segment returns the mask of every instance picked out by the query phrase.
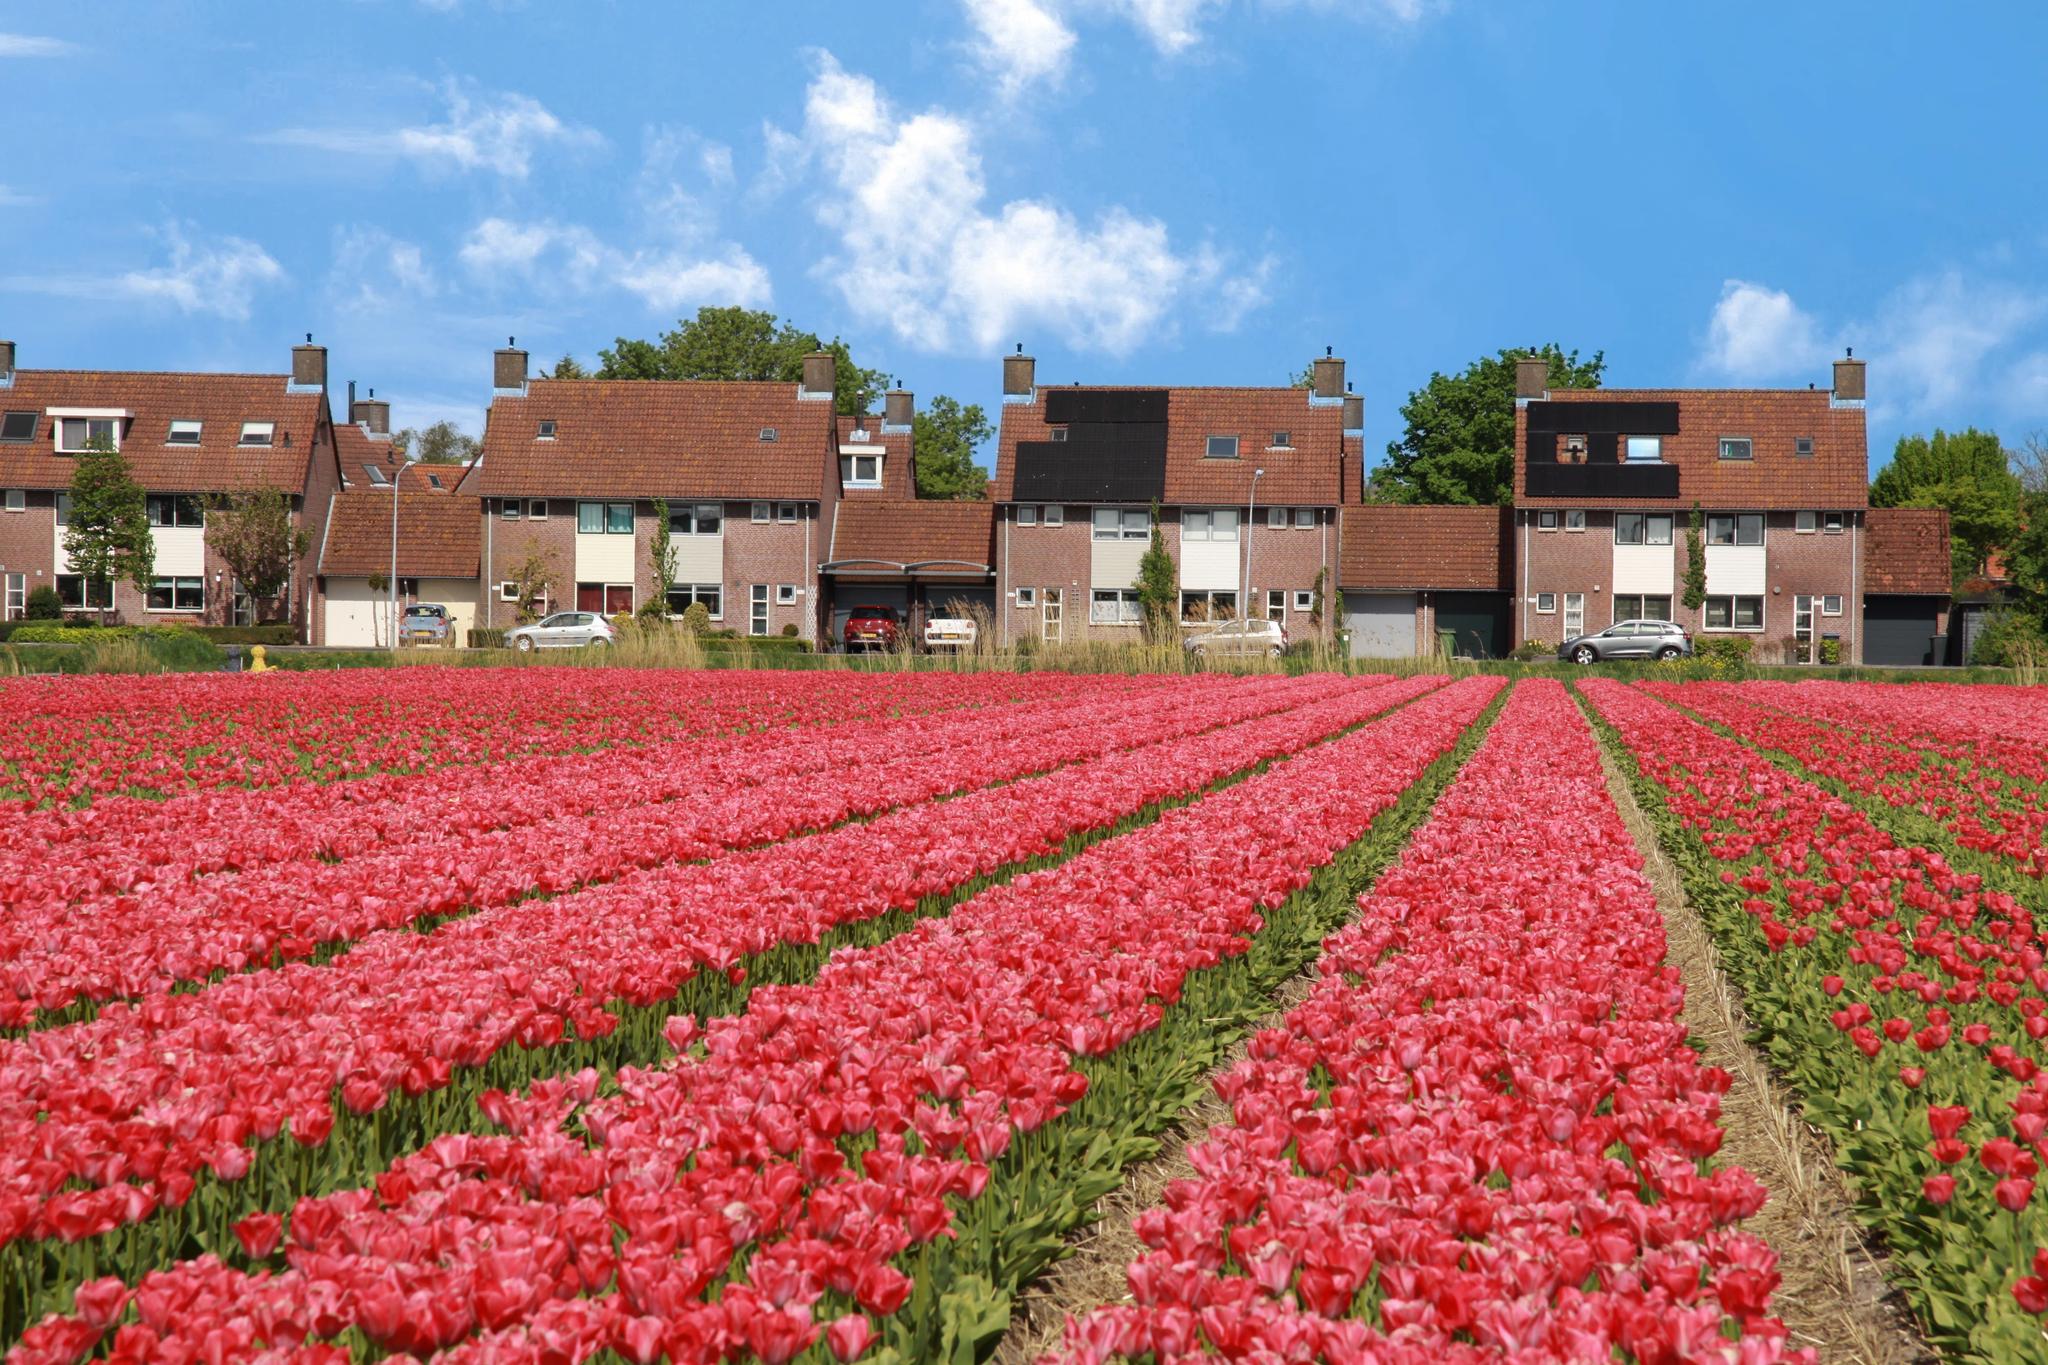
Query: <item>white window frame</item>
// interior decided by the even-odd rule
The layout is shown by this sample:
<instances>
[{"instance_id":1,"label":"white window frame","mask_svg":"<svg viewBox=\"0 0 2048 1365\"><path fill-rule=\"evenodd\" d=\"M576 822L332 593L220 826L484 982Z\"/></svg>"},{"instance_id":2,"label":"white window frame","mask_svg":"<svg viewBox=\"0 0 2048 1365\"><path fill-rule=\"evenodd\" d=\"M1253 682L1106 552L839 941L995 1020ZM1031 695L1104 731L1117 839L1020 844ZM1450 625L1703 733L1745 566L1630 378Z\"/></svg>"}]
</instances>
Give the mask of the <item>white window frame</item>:
<instances>
[{"instance_id":1,"label":"white window frame","mask_svg":"<svg viewBox=\"0 0 2048 1365\"><path fill-rule=\"evenodd\" d=\"M1291 431L1277 431L1272 433L1271 442L1268 449L1278 451L1289 451L1294 448L1291 437Z\"/></svg>"},{"instance_id":2,"label":"white window frame","mask_svg":"<svg viewBox=\"0 0 2048 1365\"><path fill-rule=\"evenodd\" d=\"M1182 539L1187 542L1237 543L1240 538L1241 513L1234 508L1196 508L1184 509L1182 515ZM1217 525L1219 515L1230 521L1227 531Z\"/></svg>"},{"instance_id":3,"label":"white window frame","mask_svg":"<svg viewBox=\"0 0 2048 1365\"><path fill-rule=\"evenodd\" d=\"M1151 534L1150 513L1146 508L1095 507L1091 514L1091 538L1096 541L1113 541L1147 539ZM1105 515L1115 519L1107 535L1104 523Z\"/></svg>"},{"instance_id":4,"label":"white window frame","mask_svg":"<svg viewBox=\"0 0 2048 1365\"><path fill-rule=\"evenodd\" d=\"M1142 624L1141 606L1136 589L1092 589L1090 595L1090 624L1106 626L1137 626ZM1116 607L1116 614L1112 617L1105 614L1104 607ZM1107 604L1100 600L1106 594L1114 599Z\"/></svg>"},{"instance_id":5,"label":"white window frame","mask_svg":"<svg viewBox=\"0 0 2048 1365\"><path fill-rule=\"evenodd\" d=\"M145 499L146 519L152 529L202 529L205 524L205 505L197 496L176 494L148 494ZM181 504L191 509L197 519L189 521L180 518ZM166 518L158 521L159 509L164 509Z\"/></svg>"},{"instance_id":6,"label":"white window frame","mask_svg":"<svg viewBox=\"0 0 2048 1365\"><path fill-rule=\"evenodd\" d=\"M1760 594L1718 594L1708 597L1702 607L1702 629L1711 633L1760 634L1765 631L1768 613L1764 596ZM1757 624L1749 626L1735 624L1737 601L1748 599L1757 602ZM1709 620L1714 608L1719 603L1727 604L1727 624L1715 625Z\"/></svg>"},{"instance_id":7,"label":"white window frame","mask_svg":"<svg viewBox=\"0 0 2048 1365\"><path fill-rule=\"evenodd\" d=\"M883 454L874 452L842 452L841 476L843 485L848 488L866 489L879 488L883 483ZM860 472L864 461L873 468L870 474L864 475Z\"/></svg>"},{"instance_id":8,"label":"white window frame","mask_svg":"<svg viewBox=\"0 0 2048 1365\"><path fill-rule=\"evenodd\" d=\"M203 614L206 609L206 577L202 575L158 575L153 578L151 588L144 594L146 611L153 614ZM151 599L160 584L171 584L172 605L164 607L155 606ZM189 584L197 585L198 605L178 605L178 596L183 586Z\"/></svg>"},{"instance_id":9,"label":"white window frame","mask_svg":"<svg viewBox=\"0 0 2048 1365\"><path fill-rule=\"evenodd\" d=\"M203 440L203 424L202 420L186 419L173 419L169 425L165 443L167 447L180 448L188 448L200 445ZM176 439L183 432L190 432L190 440Z\"/></svg>"},{"instance_id":10,"label":"white window frame","mask_svg":"<svg viewBox=\"0 0 2048 1365\"><path fill-rule=\"evenodd\" d=\"M1557 596L1556 592L1538 592L1535 598L1535 611L1539 614L1555 614L1558 607Z\"/></svg>"},{"instance_id":11,"label":"white window frame","mask_svg":"<svg viewBox=\"0 0 2048 1365\"><path fill-rule=\"evenodd\" d=\"M1063 526L1064 522L1063 511L1063 505L1057 504L1040 505L1040 519L1042 524L1046 526Z\"/></svg>"},{"instance_id":12,"label":"white window frame","mask_svg":"<svg viewBox=\"0 0 2048 1365\"><path fill-rule=\"evenodd\" d=\"M514 581L506 580L499 583L499 600L503 602L515 602L519 599L518 584Z\"/></svg>"},{"instance_id":13,"label":"white window frame","mask_svg":"<svg viewBox=\"0 0 2048 1365\"><path fill-rule=\"evenodd\" d=\"M1705 544L1711 546L1753 548L1764 545L1767 535L1764 513L1713 513L1706 516ZM1754 518L1757 538L1753 541L1742 540L1744 519ZM1731 538L1727 540L1717 540L1714 525L1718 521L1730 522L1729 533Z\"/></svg>"},{"instance_id":14,"label":"white window frame","mask_svg":"<svg viewBox=\"0 0 2048 1365\"><path fill-rule=\"evenodd\" d=\"M1630 436L1625 438L1624 449L1624 463L1662 463L1662 436Z\"/></svg>"},{"instance_id":15,"label":"white window frame","mask_svg":"<svg viewBox=\"0 0 2048 1365\"><path fill-rule=\"evenodd\" d=\"M11 621L24 619L26 615L27 575L19 572L5 574L4 619Z\"/></svg>"},{"instance_id":16,"label":"white window frame","mask_svg":"<svg viewBox=\"0 0 2048 1365\"><path fill-rule=\"evenodd\" d=\"M777 584L776 589L776 596L775 600L777 605L794 605L798 599L797 584Z\"/></svg>"},{"instance_id":17,"label":"white window frame","mask_svg":"<svg viewBox=\"0 0 2048 1365\"><path fill-rule=\"evenodd\" d=\"M724 517L723 504L713 502L693 503L678 503L669 509L669 528L672 535L713 538L722 536ZM703 530L704 520L714 520L718 523L717 530ZM679 517L686 523L679 528L676 524Z\"/></svg>"},{"instance_id":18,"label":"white window frame","mask_svg":"<svg viewBox=\"0 0 2048 1365\"><path fill-rule=\"evenodd\" d=\"M1317 509L1310 507L1295 507L1293 511L1293 526L1297 529L1314 529L1317 524Z\"/></svg>"},{"instance_id":19,"label":"white window frame","mask_svg":"<svg viewBox=\"0 0 2048 1365\"><path fill-rule=\"evenodd\" d=\"M1312 590L1298 590L1293 593L1294 609L1297 613L1307 614L1314 612L1314 595Z\"/></svg>"},{"instance_id":20,"label":"white window frame","mask_svg":"<svg viewBox=\"0 0 2048 1365\"><path fill-rule=\"evenodd\" d=\"M1018 608L1035 608L1038 604L1037 589L1029 587L1021 587L1016 590L1015 603Z\"/></svg>"},{"instance_id":21,"label":"white window frame","mask_svg":"<svg viewBox=\"0 0 2048 1365\"><path fill-rule=\"evenodd\" d=\"M1536 529L1540 532L1551 532L1559 529L1560 519L1557 510L1543 509L1538 511Z\"/></svg>"},{"instance_id":22,"label":"white window frame","mask_svg":"<svg viewBox=\"0 0 2048 1365\"><path fill-rule=\"evenodd\" d=\"M751 502L750 513L751 522L755 524L767 524L772 522L772 504L764 501Z\"/></svg>"},{"instance_id":23,"label":"white window frame","mask_svg":"<svg viewBox=\"0 0 2048 1365\"><path fill-rule=\"evenodd\" d=\"M715 621L723 621L723 607L726 595L722 583L685 583L677 582L670 585L670 594L683 593L688 595L689 601L684 610L690 605L702 602L706 605L709 619ZM683 613L675 611L673 602L665 602L669 619L680 619ZM715 595L718 609L712 610L706 595Z\"/></svg>"},{"instance_id":24,"label":"white window frame","mask_svg":"<svg viewBox=\"0 0 2048 1365\"><path fill-rule=\"evenodd\" d=\"M799 520L798 511L798 504L794 502L778 502L775 506L775 515L777 524L794 524Z\"/></svg>"},{"instance_id":25,"label":"white window frame","mask_svg":"<svg viewBox=\"0 0 2048 1365\"><path fill-rule=\"evenodd\" d=\"M1036 526L1038 517L1038 509L1037 505L1023 504L1016 508L1016 523L1020 526Z\"/></svg>"},{"instance_id":26,"label":"white window frame","mask_svg":"<svg viewBox=\"0 0 2048 1365\"><path fill-rule=\"evenodd\" d=\"M1285 529L1291 524L1291 515L1289 507L1278 505L1272 505L1267 508L1267 524L1269 529Z\"/></svg>"},{"instance_id":27,"label":"white window frame","mask_svg":"<svg viewBox=\"0 0 2048 1365\"><path fill-rule=\"evenodd\" d=\"M1842 534L1846 524L1846 514L1841 511L1822 513L1821 518L1822 530L1824 534Z\"/></svg>"},{"instance_id":28,"label":"white window frame","mask_svg":"<svg viewBox=\"0 0 2048 1365\"><path fill-rule=\"evenodd\" d=\"M1668 546L1672 544L1675 522L1673 515L1668 513L1631 513L1616 513L1614 520L1614 535L1616 545L1639 545ZM1639 518L1643 536L1641 540L1624 540L1621 535L1624 518ZM1662 523L1662 539L1653 538L1652 527L1660 518Z\"/></svg>"},{"instance_id":29,"label":"white window frame","mask_svg":"<svg viewBox=\"0 0 2048 1365\"><path fill-rule=\"evenodd\" d=\"M1717 455L1720 460L1735 462L1753 462L1754 456L1753 439L1745 436L1722 436L1718 438ZM1738 448L1740 453L1730 453Z\"/></svg>"},{"instance_id":30,"label":"white window frame","mask_svg":"<svg viewBox=\"0 0 2048 1365\"><path fill-rule=\"evenodd\" d=\"M1821 609L1820 614L1825 617L1838 617L1844 615L1844 599L1842 594L1823 594L1821 598Z\"/></svg>"},{"instance_id":31,"label":"white window frame","mask_svg":"<svg viewBox=\"0 0 2048 1365\"><path fill-rule=\"evenodd\" d=\"M1813 534L1817 532L1819 524L1819 512L1808 510L1803 510L1795 513L1795 524L1794 529L1796 534Z\"/></svg>"},{"instance_id":32,"label":"white window frame","mask_svg":"<svg viewBox=\"0 0 2048 1365\"><path fill-rule=\"evenodd\" d=\"M752 584L750 590L749 635L753 637L766 637L769 633L769 584Z\"/></svg>"},{"instance_id":33,"label":"white window frame","mask_svg":"<svg viewBox=\"0 0 2048 1365\"><path fill-rule=\"evenodd\" d=\"M97 433L94 428L103 428L110 438L114 450L121 450L122 416L110 413L97 414L75 411L55 416L54 447L57 454L84 454ZM85 433L81 442L75 445L67 442L67 430L75 423L82 424Z\"/></svg>"},{"instance_id":34,"label":"white window frame","mask_svg":"<svg viewBox=\"0 0 2048 1365\"><path fill-rule=\"evenodd\" d=\"M1564 512L1563 523L1564 530L1568 532L1584 532L1587 528L1587 513L1585 509L1569 509Z\"/></svg>"},{"instance_id":35,"label":"white window frame","mask_svg":"<svg viewBox=\"0 0 2048 1365\"><path fill-rule=\"evenodd\" d=\"M19 488L7 488L4 494L4 511L11 513L19 513L25 511L26 502L25 498L26 490Z\"/></svg>"},{"instance_id":36,"label":"white window frame","mask_svg":"<svg viewBox=\"0 0 2048 1365\"><path fill-rule=\"evenodd\" d=\"M1287 612L1287 591L1280 589L1268 589L1266 595L1266 620L1284 623Z\"/></svg>"},{"instance_id":37,"label":"white window frame","mask_svg":"<svg viewBox=\"0 0 2048 1365\"><path fill-rule=\"evenodd\" d=\"M1204 622L1238 619L1238 592L1234 589L1210 590L1206 591L1183 589L1180 595L1180 615L1183 622L1197 621ZM1219 615L1216 600L1220 597L1228 597L1232 600L1227 605L1227 615ZM1191 614L1190 609L1198 601L1202 607L1202 614L1198 617Z\"/></svg>"},{"instance_id":38,"label":"white window frame","mask_svg":"<svg viewBox=\"0 0 2048 1365\"><path fill-rule=\"evenodd\" d=\"M1585 594L1566 592L1563 598L1563 635L1567 639L1582 635L1585 630Z\"/></svg>"},{"instance_id":39,"label":"white window frame","mask_svg":"<svg viewBox=\"0 0 2048 1365\"><path fill-rule=\"evenodd\" d=\"M530 499L527 503L525 512L527 520L536 521L543 521L549 519L549 507L547 499Z\"/></svg>"},{"instance_id":40,"label":"white window frame","mask_svg":"<svg viewBox=\"0 0 2048 1365\"><path fill-rule=\"evenodd\" d=\"M265 421L245 421L242 425L237 446L262 448L274 446L276 437L276 423Z\"/></svg>"}]
</instances>

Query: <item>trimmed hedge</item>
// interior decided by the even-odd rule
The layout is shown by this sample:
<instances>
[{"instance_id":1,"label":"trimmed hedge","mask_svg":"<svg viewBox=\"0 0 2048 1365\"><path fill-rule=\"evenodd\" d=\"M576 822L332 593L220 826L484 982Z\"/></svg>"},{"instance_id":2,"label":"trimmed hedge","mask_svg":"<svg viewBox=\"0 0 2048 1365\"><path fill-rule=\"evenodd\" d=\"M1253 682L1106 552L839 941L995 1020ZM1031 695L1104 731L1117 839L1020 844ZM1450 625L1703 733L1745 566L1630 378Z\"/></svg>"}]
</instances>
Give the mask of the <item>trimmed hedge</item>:
<instances>
[{"instance_id":1,"label":"trimmed hedge","mask_svg":"<svg viewBox=\"0 0 2048 1365\"><path fill-rule=\"evenodd\" d=\"M268 646L297 644L296 628L287 623L253 626L204 626L190 628L192 633L219 644L260 645Z\"/></svg>"}]
</instances>

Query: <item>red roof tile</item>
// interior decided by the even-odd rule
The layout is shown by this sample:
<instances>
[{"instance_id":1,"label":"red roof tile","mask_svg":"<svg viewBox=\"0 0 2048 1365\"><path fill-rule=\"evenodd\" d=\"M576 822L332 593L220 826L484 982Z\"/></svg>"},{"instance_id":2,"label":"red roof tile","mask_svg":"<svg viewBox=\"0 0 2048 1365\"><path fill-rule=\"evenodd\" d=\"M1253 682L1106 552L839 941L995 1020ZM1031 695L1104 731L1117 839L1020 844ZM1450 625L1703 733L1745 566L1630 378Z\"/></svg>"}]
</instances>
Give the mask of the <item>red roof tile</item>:
<instances>
[{"instance_id":1,"label":"red roof tile","mask_svg":"<svg viewBox=\"0 0 2048 1365\"><path fill-rule=\"evenodd\" d=\"M376 466L387 483L398 472L397 448L388 435L369 434L355 424L344 423L336 426L335 437L337 456L344 482L356 488L384 486L368 475L367 466ZM420 463L404 468L404 487L409 490L453 492L468 472L468 464Z\"/></svg>"},{"instance_id":2,"label":"red roof tile","mask_svg":"<svg viewBox=\"0 0 2048 1365\"><path fill-rule=\"evenodd\" d=\"M830 401L799 399L796 384L762 382L567 380L533 379L524 394L500 395L492 402L481 461L462 491L487 496L624 497L786 499L822 501L833 452L833 410ZM553 439L538 437L542 420L555 423ZM759 439L764 429L774 429L776 440Z\"/></svg>"},{"instance_id":3,"label":"red roof tile","mask_svg":"<svg viewBox=\"0 0 2048 1365\"><path fill-rule=\"evenodd\" d=\"M397 494L399 574L410 577L477 578L480 567L481 512L477 499L435 492L406 490ZM340 576L365 576L390 572L392 545L392 490L360 487L335 494L321 552L319 573Z\"/></svg>"},{"instance_id":4,"label":"red roof tile","mask_svg":"<svg viewBox=\"0 0 2048 1365\"><path fill-rule=\"evenodd\" d=\"M1677 402L1680 432L1662 437L1663 462L1679 466L1679 496L1673 500L1627 498L1627 507L1689 507L1695 500L1710 508L1854 510L1867 506L1868 466L1865 415L1861 408L1832 406L1830 393L1821 390L1603 389L1552 391L1551 403ZM1586 506L1587 498L1539 498L1526 496L1526 412L1517 410L1517 495L1520 504L1538 507ZM1746 462L1719 459L1719 441L1723 436L1750 437L1754 456ZM1794 455L1795 439L1812 437L1815 451L1809 458Z\"/></svg>"},{"instance_id":5,"label":"red roof tile","mask_svg":"<svg viewBox=\"0 0 2048 1365\"><path fill-rule=\"evenodd\" d=\"M833 563L851 568L890 568L913 564L929 564L932 572L987 571L993 560L993 504L986 502L848 500L838 507L831 554Z\"/></svg>"},{"instance_id":6,"label":"red roof tile","mask_svg":"<svg viewBox=\"0 0 2048 1365\"><path fill-rule=\"evenodd\" d=\"M55 453L55 420L47 414L53 408L119 409L130 414L118 443L135 479L147 489L191 493L244 491L271 486L295 495L304 492L326 410L326 396L318 391L290 391L286 375L21 370L10 387L0 389L0 412L38 412L33 440L27 444L0 443L0 486L53 490L70 486L76 459ZM173 420L201 421L201 441L195 446L168 446L167 439ZM268 447L239 445L243 422L274 422L273 442Z\"/></svg>"},{"instance_id":7,"label":"red roof tile","mask_svg":"<svg viewBox=\"0 0 2048 1365\"><path fill-rule=\"evenodd\" d=\"M1257 484L1261 504L1335 505L1343 501L1343 420L1341 403L1312 404L1306 388L1169 387L1166 468L1160 500L1165 505L1235 505L1248 501L1255 469L1265 470ZM1039 388L1033 402L1003 404L994 485L996 501L1013 500L1018 442L1047 440L1050 428L1044 420L1046 388ZM1240 457L1235 460L1206 459L1208 436L1238 436ZM1282 432L1290 439L1288 448L1272 448L1272 438ZM1106 391L1149 386L1082 386L1083 390Z\"/></svg>"},{"instance_id":8,"label":"red roof tile","mask_svg":"<svg viewBox=\"0 0 2048 1365\"><path fill-rule=\"evenodd\" d=\"M1513 542L1506 530L1510 510L1494 506L1370 505L1342 508L1340 587L1347 590L1506 590L1512 581L1506 549Z\"/></svg>"},{"instance_id":9,"label":"red roof tile","mask_svg":"<svg viewBox=\"0 0 2048 1365\"><path fill-rule=\"evenodd\" d=\"M1951 554L1948 512L1944 509L1872 508L1867 513L1865 591L1875 593L1949 595L1951 588Z\"/></svg>"}]
</instances>

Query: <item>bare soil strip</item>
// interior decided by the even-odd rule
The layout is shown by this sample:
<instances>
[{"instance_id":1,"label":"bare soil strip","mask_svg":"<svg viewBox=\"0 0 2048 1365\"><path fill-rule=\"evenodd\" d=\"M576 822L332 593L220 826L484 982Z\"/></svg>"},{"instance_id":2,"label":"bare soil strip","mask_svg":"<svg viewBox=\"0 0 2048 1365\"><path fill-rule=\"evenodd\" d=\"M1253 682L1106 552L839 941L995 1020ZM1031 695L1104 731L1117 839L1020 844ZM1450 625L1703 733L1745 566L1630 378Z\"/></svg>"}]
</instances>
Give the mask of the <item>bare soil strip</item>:
<instances>
[{"instance_id":1,"label":"bare soil strip","mask_svg":"<svg viewBox=\"0 0 2048 1365\"><path fill-rule=\"evenodd\" d=\"M1888 1289L1879 1260L1853 1216L1853 1200L1824 1134L1802 1122L1762 1056L1746 1042L1749 1030L1738 992L1721 973L1713 944L1687 901L1680 880L1615 761L1603 745L1602 760L1610 794L1640 850L1667 932L1667 961L1680 969L1686 996L1682 1019L1705 1060L1735 1078L1722 1103L1721 1120L1726 1136L1718 1159L1747 1168L1771 1193L1763 1210L1745 1225L1777 1251L1783 1283L1772 1301L1789 1330L1791 1345L1817 1347L1821 1361L1897 1365L1936 1358L1916 1331L1902 1300Z\"/></svg>"}]
</instances>

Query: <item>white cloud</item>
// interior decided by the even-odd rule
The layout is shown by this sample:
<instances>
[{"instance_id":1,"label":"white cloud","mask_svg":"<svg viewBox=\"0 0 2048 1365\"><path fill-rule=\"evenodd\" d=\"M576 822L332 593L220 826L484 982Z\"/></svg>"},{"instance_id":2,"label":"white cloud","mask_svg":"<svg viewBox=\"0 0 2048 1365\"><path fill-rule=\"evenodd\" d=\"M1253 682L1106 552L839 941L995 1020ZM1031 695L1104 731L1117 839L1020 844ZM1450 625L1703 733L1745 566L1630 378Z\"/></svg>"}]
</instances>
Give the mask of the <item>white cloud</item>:
<instances>
[{"instance_id":1,"label":"white cloud","mask_svg":"<svg viewBox=\"0 0 2048 1365\"><path fill-rule=\"evenodd\" d=\"M370 313L387 313L402 302L431 299L440 292L440 284L419 246L371 225L355 225L335 229L335 262L330 273L330 288L339 307Z\"/></svg>"},{"instance_id":2,"label":"white cloud","mask_svg":"<svg viewBox=\"0 0 2048 1365\"><path fill-rule=\"evenodd\" d=\"M964 0L968 20L977 35L972 49L980 65L997 78L1001 94L1010 99L1039 82L1057 84L1064 75L1077 37L1052 8L1038 0Z\"/></svg>"},{"instance_id":3,"label":"white cloud","mask_svg":"<svg viewBox=\"0 0 2048 1365\"><path fill-rule=\"evenodd\" d=\"M286 279L284 268L258 244L233 235L195 242L180 223L171 222L155 232L167 245L169 261L159 266L104 275L29 275L0 279L0 286L27 292L78 298L168 306L186 314L208 314L239 321L248 319L255 294Z\"/></svg>"},{"instance_id":4,"label":"white cloud","mask_svg":"<svg viewBox=\"0 0 2048 1365\"><path fill-rule=\"evenodd\" d=\"M1782 379L1797 372L1817 372L1831 348L1819 339L1814 320L1799 308L1788 293L1749 281L1727 279L1709 325L1706 367L1731 378L1743 380Z\"/></svg>"},{"instance_id":5,"label":"white cloud","mask_svg":"<svg viewBox=\"0 0 2048 1365\"><path fill-rule=\"evenodd\" d=\"M0 207L18 207L43 203L41 197L16 191L4 184L0 184Z\"/></svg>"},{"instance_id":6,"label":"white cloud","mask_svg":"<svg viewBox=\"0 0 2048 1365\"><path fill-rule=\"evenodd\" d=\"M1742 280L1727 280L1710 321L1701 367L1710 373L1742 382L1824 382L1828 361L1851 347L1871 364L1870 388L1875 406L1888 413L1937 415L1971 403L2011 408L2048 369L2039 354L2012 356L2014 348L2042 346L2032 328L2048 314L2048 295L1952 269L1910 280L1883 298L1870 316L1827 326L1799 306L1786 291Z\"/></svg>"},{"instance_id":7,"label":"white cloud","mask_svg":"<svg viewBox=\"0 0 2048 1365\"><path fill-rule=\"evenodd\" d=\"M38 58L58 57L72 54L80 50L76 44L56 38L8 33L0 33L0 58L13 57Z\"/></svg>"},{"instance_id":8,"label":"white cloud","mask_svg":"<svg viewBox=\"0 0 2048 1365\"><path fill-rule=\"evenodd\" d=\"M264 135L258 140L339 153L406 157L433 168L466 171L486 170L511 179L524 179L530 174L535 156L544 148L591 148L603 145L602 136L593 130L564 121L531 97L514 92L473 96L466 84L450 79L441 87L448 114L444 121L383 130L309 127L288 128Z\"/></svg>"},{"instance_id":9,"label":"white cloud","mask_svg":"<svg viewBox=\"0 0 2048 1365\"><path fill-rule=\"evenodd\" d=\"M768 271L738 246L727 246L714 256L702 257L681 249L649 248L627 251L610 246L584 227L545 220L522 222L494 216L476 224L457 253L461 262L472 274L485 281L545 287L552 283L579 292L610 286L635 294L656 311L674 311L689 305L713 304L764 305L773 297Z\"/></svg>"},{"instance_id":10,"label":"white cloud","mask_svg":"<svg viewBox=\"0 0 2048 1365\"><path fill-rule=\"evenodd\" d=\"M1170 55L1181 53L1197 44L1202 36L1200 25L1210 12L1223 8L1223 0L1106 0L1105 7L1119 14L1139 29L1160 52Z\"/></svg>"},{"instance_id":11,"label":"white cloud","mask_svg":"<svg viewBox=\"0 0 2048 1365\"><path fill-rule=\"evenodd\" d=\"M836 191L817 205L818 220L839 236L841 251L818 271L836 285L853 311L923 349L992 348L1029 327L1048 328L1072 346L1122 354L1163 333L1179 310L1217 302L1213 320L1228 324L1261 290L1257 278L1231 278L1220 254L1176 249L1163 223L1114 207L1086 225L1057 203L1035 198L991 207L973 132L965 121L940 110L899 117L872 79L848 73L826 54L808 91L803 143Z\"/></svg>"}]
</instances>

